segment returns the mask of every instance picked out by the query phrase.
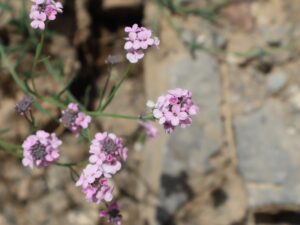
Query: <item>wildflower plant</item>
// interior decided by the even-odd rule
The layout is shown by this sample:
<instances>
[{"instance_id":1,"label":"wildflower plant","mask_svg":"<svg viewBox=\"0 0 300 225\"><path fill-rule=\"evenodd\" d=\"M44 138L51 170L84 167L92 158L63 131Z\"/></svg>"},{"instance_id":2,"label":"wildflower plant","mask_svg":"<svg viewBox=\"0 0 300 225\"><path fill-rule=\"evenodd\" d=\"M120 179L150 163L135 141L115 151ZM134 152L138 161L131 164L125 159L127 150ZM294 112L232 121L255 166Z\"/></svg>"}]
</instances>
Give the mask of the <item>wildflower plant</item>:
<instances>
[{"instance_id":1,"label":"wildflower plant","mask_svg":"<svg viewBox=\"0 0 300 225\"><path fill-rule=\"evenodd\" d=\"M114 176L121 171L128 157L128 150L124 139L108 131L97 132L92 136L90 127L95 117L111 117L117 119L126 119L135 120L145 132L147 138L154 139L159 135L157 128L152 124L156 121L162 125L166 133L171 134L177 127L184 128L191 125L193 116L197 114L199 109L194 103L190 91L179 88L167 91L167 95L159 96L156 102L148 101L149 113L137 116L113 114L104 111L113 100L120 87L128 76L132 65L140 61L144 56L148 48L159 46L160 42L158 37L154 36L150 29L135 24L124 29L127 36L124 40L124 54L128 61L128 68L121 79L108 91L109 76L107 81L100 90L98 98L99 106L94 110L89 110L80 102L76 99L68 89L68 85L64 84L60 92L45 96L41 95L35 83L37 65L42 62L49 67L53 66L50 62L41 58L44 41L48 22L55 20L57 16L63 16L63 6L60 2L52 0L32 0L31 12L28 16L31 21L30 25L32 29L42 30L40 40L37 44L30 76L23 79L7 56L7 50L0 41L0 54L3 66L10 74L17 85L24 93L24 98L15 105L15 111L25 118L29 126L29 133L22 143L13 144L0 139L0 147L15 156L21 158L23 166L31 168L37 167L41 168L53 165L67 167L75 176L75 185L80 188L88 201L98 204L103 204L105 208L99 216L106 217L108 222L117 225L122 223L122 218L118 204L114 202ZM72 163L63 163L59 161L60 155L64 154L59 148L64 144L56 130L43 130L39 124L34 114L35 110L43 112L45 116L49 116L62 127L75 134L74 139L81 137L90 144L88 160ZM45 104L61 112L58 118L52 116L44 106ZM111 66L120 61L120 56L116 57L109 55L106 63ZM80 174L76 173L81 165L85 165Z\"/></svg>"}]
</instances>

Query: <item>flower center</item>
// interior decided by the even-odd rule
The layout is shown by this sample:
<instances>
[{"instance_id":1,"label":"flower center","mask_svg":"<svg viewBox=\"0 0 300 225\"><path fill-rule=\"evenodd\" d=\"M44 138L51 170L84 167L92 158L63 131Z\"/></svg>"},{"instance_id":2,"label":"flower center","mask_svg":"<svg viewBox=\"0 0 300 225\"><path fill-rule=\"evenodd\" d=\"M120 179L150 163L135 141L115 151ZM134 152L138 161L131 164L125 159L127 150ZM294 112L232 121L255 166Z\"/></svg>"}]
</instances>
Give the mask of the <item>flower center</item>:
<instances>
[{"instance_id":1,"label":"flower center","mask_svg":"<svg viewBox=\"0 0 300 225\"><path fill-rule=\"evenodd\" d=\"M47 154L45 150L46 150L45 146L43 145L39 142L36 143L36 144L31 147L31 154L35 161L36 160L43 160L45 158L46 154Z\"/></svg>"},{"instance_id":2,"label":"flower center","mask_svg":"<svg viewBox=\"0 0 300 225\"><path fill-rule=\"evenodd\" d=\"M104 141L103 146L105 152L110 153L116 150L117 149L117 145L116 144L111 138L107 137Z\"/></svg>"},{"instance_id":3,"label":"flower center","mask_svg":"<svg viewBox=\"0 0 300 225\"><path fill-rule=\"evenodd\" d=\"M46 0L44 2L44 3L38 5L38 10L40 13L45 11L47 6L47 4Z\"/></svg>"},{"instance_id":4,"label":"flower center","mask_svg":"<svg viewBox=\"0 0 300 225\"><path fill-rule=\"evenodd\" d=\"M109 211L109 215L111 218L115 218L119 216L119 210L117 209L113 209Z\"/></svg>"},{"instance_id":5,"label":"flower center","mask_svg":"<svg viewBox=\"0 0 300 225\"><path fill-rule=\"evenodd\" d=\"M68 128L72 128L72 127L74 124L77 116L77 112L73 112L68 110L66 110L64 114L62 116L61 120L64 126Z\"/></svg>"}]
</instances>

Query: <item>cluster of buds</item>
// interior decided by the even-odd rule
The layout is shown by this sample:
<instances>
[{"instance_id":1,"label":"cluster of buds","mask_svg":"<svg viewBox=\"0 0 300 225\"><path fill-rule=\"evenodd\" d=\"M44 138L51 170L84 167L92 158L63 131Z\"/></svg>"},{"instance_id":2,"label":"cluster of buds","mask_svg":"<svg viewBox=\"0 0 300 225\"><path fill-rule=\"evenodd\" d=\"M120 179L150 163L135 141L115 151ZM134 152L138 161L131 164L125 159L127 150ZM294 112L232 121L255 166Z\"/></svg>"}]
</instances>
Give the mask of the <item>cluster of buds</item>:
<instances>
[{"instance_id":1,"label":"cluster of buds","mask_svg":"<svg viewBox=\"0 0 300 225\"><path fill-rule=\"evenodd\" d=\"M126 56L128 60L132 63L136 63L141 59L144 57L144 50L145 50L150 47L154 46L158 46L160 42L158 38L152 36L152 32L151 30L144 27L140 27L136 24L135 24L131 27L126 27L124 32L128 33L128 37L125 38L126 42L125 43L124 48L127 52Z\"/></svg>"},{"instance_id":2,"label":"cluster of buds","mask_svg":"<svg viewBox=\"0 0 300 225\"><path fill-rule=\"evenodd\" d=\"M21 101L20 101L16 104L16 108L15 106L17 112L22 116L26 115L26 113L30 111L33 103L34 101L33 97L29 96L24 96Z\"/></svg>"},{"instance_id":3,"label":"cluster of buds","mask_svg":"<svg viewBox=\"0 0 300 225\"><path fill-rule=\"evenodd\" d=\"M88 128L89 125L91 121L91 117L79 111L79 109L78 104L74 103L70 103L67 108L67 109L62 111L62 117L60 118L60 122L73 133L75 133L77 136L81 130L84 129Z\"/></svg>"},{"instance_id":4,"label":"cluster of buds","mask_svg":"<svg viewBox=\"0 0 300 225\"><path fill-rule=\"evenodd\" d=\"M47 20L52 21L56 19L57 12L58 13L62 13L62 9L63 7L61 3L60 2L56 2L53 0L32 0L33 4L31 7L30 18L32 20L31 24L31 28L44 30L45 28L45 23Z\"/></svg>"},{"instance_id":5,"label":"cluster of buds","mask_svg":"<svg viewBox=\"0 0 300 225\"><path fill-rule=\"evenodd\" d=\"M108 206L107 210L105 210L101 211L100 216L102 217L106 217L109 223L116 225L121 225L122 223L122 217L120 213L119 207L117 203L113 203Z\"/></svg>"},{"instance_id":6,"label":"cluster of buds","mask_svg":"<svg viewBox=\"0 0 300 225\"><path fill-rule=\"evenodd\" d=\"M174 131L175 127L180 126L181 128L185 128L191 124L192 120L191 116L196 115L199 109L192 101L192 94L190 91L177 88L178 89L170 90L168 91L167 95L160 96L155 103L151 101L148 101L147 105L152 111L153 115L155 119L159 120L159 123L163 125L166 133L171 133Z\"/></svg>"},{"instance_id":7,"label":"cluster of buds","mask_svg":"<svg viewBox=\"0 0 300 225\"><path fill-rule=\"evenodd\" d=\"M112 194L113 188L110 184L108 178L110 178L115 174L121 169L121 161L125 161L127 158L128 151L126 147L124 147L122 139L111 133L103 132L105 133L97 133L92 141L90 148L90 152L89 163L83 171L79 179L76 184L76 186L81 186L84 193L85 193L87 200L97 203L104 201L108 202L112 200Z\"/></svg>"}]
</instances>

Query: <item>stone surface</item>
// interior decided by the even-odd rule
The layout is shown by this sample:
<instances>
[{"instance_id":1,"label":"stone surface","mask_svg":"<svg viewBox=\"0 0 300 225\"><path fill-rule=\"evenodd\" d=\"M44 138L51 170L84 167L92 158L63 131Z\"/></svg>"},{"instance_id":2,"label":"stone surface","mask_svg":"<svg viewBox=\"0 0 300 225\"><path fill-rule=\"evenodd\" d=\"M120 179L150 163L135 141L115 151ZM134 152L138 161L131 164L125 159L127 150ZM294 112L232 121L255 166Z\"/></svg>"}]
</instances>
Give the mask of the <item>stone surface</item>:
<instances>
[{"instance_id":1,"label":"stone surface","mask_svg":"<svg viewBox=\"0 0 300 225\"><path fill-rule=\"evenodd\" d=\"M286 85L288 80L287 81L287 77L285 73L280 73L271 74L268 78L267 83L267 89L270 94L276 94L280 92Z\"/></svg>"},{"instance_id":2,"label":"stone surface","mask_svg":"<svg viewBox=\"0 0 300 225\"><path fill-rule=\"evenodd\" d=\"M51 190L56 190L56 189L64 187L66 185L66 181L71 181L69 169L65 167L53 166L48 168L46 178L47 183L47 187Z\"/></svg>"},{"instance_id":3,"label":"stone surface","mask_svg":"<svg viewBox=\"0 0 300 225\"><path fill-rule=\"evenodd\" d=\"M297 175L300 168L299 154L298 150L300 145L298 136L288 133L289 126L288 125L286 108L282 106L279 101L274 100L270 100L259 110L248 115L235 118L235 126L237 138L237 151L239 163L239 168L245 180L248 194L249 204L253 207L261 207L273 205L300 205L300 199L299 190L300 180Z\"/></svg>"},{"instance_id":4,"label":"stone surface","mask_svg":"<svg viewBox=\"0 0 300 225\"><path fill-rule=\"evenodd\" d=\"M146 202L154 202L158 205L153 213L148 205L141 212L150 224L229 224L240 220L245 217L246 201L241 182L237 174L231 176L234 166L227 170L222 161L229 157L220 153L224 146L223 131L220 109L222 98L222 84L219 69L219 63L216 57L204 51L195 51L194 59L183 45L189 37L181 40L182 36L177 36L173 30L162 23L161 41L162 45L158 51L153 50L147 57L145 67L146 92L149 99L155 100L160 95L173 88L179 87L188 89L193 92L193 98L200 107L199 115L194 117L192 126L185 129L178 129L170 135L162 134L155 144L147 144L144 154L147 161L142 167L142 174L154 190L159 192L158 198L155 202L151 197L145 196ZM214 188L221 188L221 195L232 196L240 201L237 205L235 201L230 201L225 197L222 213L214 214L216 207L210 197ZM208 26L203 29L205 33L213 33L213 29ZM232 186L223 194L223 185ZM213 163L215 157L220 154L219 163ZM161 152L153 152L153 149L161 149ZM229 216L228 212L232 211L236 212ZM189 24L184 29L190 29ZM216 221L217 214L220 219ZM150 219L155 216L155 221ZM212 213L207 215L208 210ZM222 179L227 181L222 183Z\"/></svg>"}]
</instances>

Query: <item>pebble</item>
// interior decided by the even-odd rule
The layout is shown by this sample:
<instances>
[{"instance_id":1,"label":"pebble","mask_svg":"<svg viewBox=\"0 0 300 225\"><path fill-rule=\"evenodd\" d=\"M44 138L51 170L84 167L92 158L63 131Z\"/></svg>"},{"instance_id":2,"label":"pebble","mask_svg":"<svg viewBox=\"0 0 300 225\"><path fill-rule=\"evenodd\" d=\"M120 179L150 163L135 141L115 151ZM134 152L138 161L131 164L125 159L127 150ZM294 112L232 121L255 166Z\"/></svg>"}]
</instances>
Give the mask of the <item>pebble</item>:
<instances>
[{"instance_id":1,"label":"pebble","mask_svg":"<svg viewBox=\"0 0 300 225\"><path fill-rule=\"evenodd\" d=\"M277 73L270 76L269 77L267 81L267 89L270 94L274 95L279 93L286 85L288 80L286 74L282 72L278 73Z\"/></svg>"}]
</instances>

